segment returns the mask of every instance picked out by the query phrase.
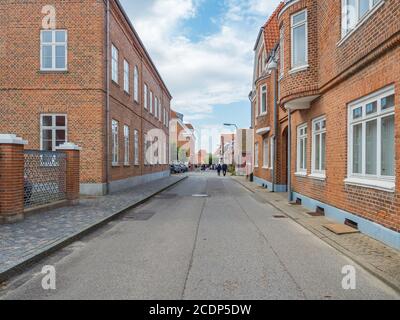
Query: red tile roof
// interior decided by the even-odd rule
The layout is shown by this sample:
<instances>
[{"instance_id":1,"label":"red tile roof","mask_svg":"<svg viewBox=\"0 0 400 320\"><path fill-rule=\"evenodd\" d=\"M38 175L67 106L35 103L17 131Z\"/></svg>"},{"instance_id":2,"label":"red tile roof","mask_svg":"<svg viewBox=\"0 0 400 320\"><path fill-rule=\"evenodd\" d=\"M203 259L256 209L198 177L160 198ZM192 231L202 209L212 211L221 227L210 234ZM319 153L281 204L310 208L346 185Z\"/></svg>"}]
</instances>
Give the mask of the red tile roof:
<instances>
[{"instance_id":1,"label":"red tile roof","mask_svg":"<svg viewBox=\"0 0 400 320\"><path fill-rule=\"evenodd\" d=\"M265 48L268 55L275 46L279 40L280 34L279 26L278 21L278 16L281 10L284 6L284 2L280 2L280 3L264 25L262 29L264 30L264 36Z\"/></svg>"}]
</instances>

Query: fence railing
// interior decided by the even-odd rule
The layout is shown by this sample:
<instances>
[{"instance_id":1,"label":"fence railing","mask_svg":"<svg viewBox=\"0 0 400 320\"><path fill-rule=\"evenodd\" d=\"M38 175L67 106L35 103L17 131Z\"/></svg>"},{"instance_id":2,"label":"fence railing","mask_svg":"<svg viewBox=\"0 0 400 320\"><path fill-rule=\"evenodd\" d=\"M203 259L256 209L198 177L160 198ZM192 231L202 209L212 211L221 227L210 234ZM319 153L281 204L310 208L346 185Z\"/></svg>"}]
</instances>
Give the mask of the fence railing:
<instances>
[{"instance_id":1,"label":"fence railing","mask_svg":"<svg viewBox=\"0 0 400 320\"><path fill-rule=\"evenodd\" d=\"M58 201L65 200L67 195L66 184L66 154L63 152L54 152L34 150L24 150L24 207L27 208L43 205Z\"/></svg>"}]
</instances>

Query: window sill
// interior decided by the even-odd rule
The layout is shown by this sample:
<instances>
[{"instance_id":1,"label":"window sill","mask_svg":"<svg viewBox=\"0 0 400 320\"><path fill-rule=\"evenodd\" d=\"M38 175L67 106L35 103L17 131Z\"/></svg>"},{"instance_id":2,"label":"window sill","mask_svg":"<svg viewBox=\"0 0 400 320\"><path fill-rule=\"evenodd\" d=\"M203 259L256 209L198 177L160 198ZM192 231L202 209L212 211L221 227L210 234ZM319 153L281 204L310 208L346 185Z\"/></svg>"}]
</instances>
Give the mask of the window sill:
<instances>
[{"instance_id":1,"label":"window sill","mask_svg":"<svg viewBox=\"0 0 400 320\"><path fill-rule=\"evenodd\" d=\"M294 173L295 176L300 177L307 177L307 172L298 172Z\"/></svg>"},{"instance_id":2,"label":"window sill","mask_svg":"<svg viewBox=\"0 0 400 320\"><path fill-rule=\"evenodd\" d=\"M395 192L395 181L381 180L376 179L360 178L351 177L344 180L344 181L346 185L357 186L373 189L375 189L388 192Z\"/></svg>"},{"instance_id":3,"label":"window sill","mask_svg":"<svg viewBox=\"0 0 400 320\"><path fill-rule=\"evenodd\" d=\"M114 168L120 167L121 166L117 163L113 163L112 166Z\"/></svg>"},{"instance_id":4,"label":"window sill","mask_svg":"<svg viewBox=\"0 0 400 320\"><path fill-rule=\"evenodd\" d=\"M317 180L324 181L326 180L326 175L321 173L313 173L307 176L309 177L309 178Z\"/></svg>"},{"instance_id":5,"label":"window sill","mask_svg":"<svg viewBox=\"0 0 400 320\"><path fill-rule=\"evenodd\" d=\"M294 74L302 71L306 71L309 67L308 63L307 65L296 67L292 68L289 72L289 74Z\"/></svg>"},{"instance_id":6,"label":"window sill","mask_svg":"<svg viewBox=\"0 0 400 320\"><path fill-rule=\"evenodd\" d=\"M377 4L375 8L374 8L358 22L354 29L350 31L337 43L337 47L339 47L349 39L365 22L385 3L385 0L384 0Z\"/></svg>"},{"instance_id":7,"label":"window sill","mask_svg":"<svg viewBox=\"0 0 400 320\"><path fill-rule=\"evenodd\" d=\"M68 69L51 69L45 70L47 69L42 69L38 72L41 74L65 74L69 73Z\"/></svg>"},{"instance_id":8,"label":"window sill","mask_svg":"<svg viewBox=\"0 0 400 320\"><path fill-rule=\"evenodd\" d=\"M268 113L266 112L262 112L264 113L260 113L257 117L258 118L266 116Z\"/></svg>"},{"instance_id":9,"label":"window sill","mask_svg":"<svg viewBox=\"0 0 400 320\"><path fill-rule=\"evenodd\" d=\"M262 169L266 170L270 170L271 168L267 166L263 166Z\"/></svg>"}]
</instances>

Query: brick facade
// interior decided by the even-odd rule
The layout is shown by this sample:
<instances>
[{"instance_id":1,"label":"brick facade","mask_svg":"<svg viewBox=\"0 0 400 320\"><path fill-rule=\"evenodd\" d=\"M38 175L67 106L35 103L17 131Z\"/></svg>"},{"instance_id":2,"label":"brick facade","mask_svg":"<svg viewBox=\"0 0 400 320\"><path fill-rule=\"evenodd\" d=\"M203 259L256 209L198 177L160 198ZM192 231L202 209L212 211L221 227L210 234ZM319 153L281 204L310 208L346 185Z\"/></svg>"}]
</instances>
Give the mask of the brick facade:
<instances>
[{"instance_id":1,"label":"brick facade","mask_svg":"<svg viewBox=\"0 0 400 320\"><path fill-rule=\"evenodd\" d=\"M342 36L342 10L341 1L319 0L301 0L299 1L286 1L285 5L279 9L277 23L284 32L284 70L280 70L280 40L276 38L276 47L267 52L267 58L273 57L277 59L279 80L278 146L278 168L276 173L281 176L278 180L287 181L284 168L287 155L283 147L287 140L281 135L286 133L288 109L291 110L291 171L292 191L308 203L317 203L326 207L328 214L337 217L343 212L350 215L359 222L367 225L366 230L384 242L387 236L380 236L368 221L378 224L386 229L385 234L396 233L389 236L397 241L400 230L400 187L399 183L400 161L400 121L398 112L400 97L400 22L397 18L400 14L400 3L395 0L386 0L378 3L348 35ZM389 86L394 88L395 120L394 124L395 158L395 189L387 189L361 183L349 183L349 148L349 104ZM307 9L308 61L307 66L301 70L293 70L291 66L292 43L291 20L293 15ZM313 121L322 115L326 120L326 129L325 174L315 175L312 167L313 147ZM298 175L298 126L307 124L306 170ZM253 92L253 109L258 104L259 92L259 84L266 84L269 89L273 87L273 73L266 72L265 78L258 81ZM266 119L254 119L255 131L264 127L270 127L273 133L273 115L269 115ZM257 168L254 175L270 182L272 178L267 171ZM273 103L272 92L268 90L268 104ZM261 147L262 137L256 135L256 141ZM258 163L262 164L262 153L260 148ZM268 24L263 31L268 37Z\"/></svg>"},{"instance_id":2,"label":"brick facade","mask_svg":"<svg viewBox=\"0 0 400 320\"><path fill-rule=\"evenodd\" d=\"M87 193L104 193L109 172L108 182L112 183L143 176L149 174L159 174L168 171L168 164L144 166L144 134L153 129L160 129L168 139L169 130L162 117L158 119L144 109L144 82L159 100L169 115L171 96L150 57L126 16L118 0L110 0L110 41L119 51L119 80L117 85L110 78L110 111L109 116L110 126L113 119L119 121L119 165L111 166L111 149L107 160L107 82L107 12L106 1L95 0L74 2L57 0L52 2L56 12L56 29L63 29L68 32L67 53L67 71L50 72L41 71L40 62L40 34L43 16L42 8L49 3L45 1L2 1L0 5L1 12L0 27L0 65L2 72L0 79L0 133L14 133L29 141L28 149L40 149L40 116L44 114L62 114L67 116L67 141L72 141L82 147L81 158L81 182ZM128 125L130 130L130 165L124 165L124 125ZM138 103L133 99L133 74L134 66L138 68L139 74ZM124 90L123 83L125 58L130 64L129 82L130 86L129 95ZM133 163L134 135L136 129L139 133L139 166ZM108 135L112 146L111 128Z\"/></svg>"}]
</instances>

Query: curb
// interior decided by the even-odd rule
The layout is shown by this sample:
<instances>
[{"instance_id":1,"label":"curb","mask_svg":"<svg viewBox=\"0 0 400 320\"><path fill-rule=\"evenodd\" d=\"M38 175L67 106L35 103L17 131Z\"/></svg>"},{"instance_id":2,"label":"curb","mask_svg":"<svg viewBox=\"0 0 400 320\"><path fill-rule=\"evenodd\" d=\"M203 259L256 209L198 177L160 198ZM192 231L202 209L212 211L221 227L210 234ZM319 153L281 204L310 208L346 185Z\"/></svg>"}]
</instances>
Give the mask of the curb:
<instances>
[{"instance_id":1,"label":"curb","mask_svg":"<svg viewBox=\"0 0 400 320\"><path fill-rule=\"evenodd\" d=\"M155 192L136 202L131 204L126 207L115 212L108 217L103 219L80 231L65 238L60 239L55 241L49 245L45 247L37 253L29 257L25 260L10 268L0 273L0 284L21 273L34 264L45 258L51 254L59 250L80 239L98 229L111 221L116 219L122 215L127 211L140 205L146 202L155 196L178 184L189 177L187 175L165 187Z\"/></svg>"},{"instance_id":2,"label":"curb","mask_svg":"<svg viewBox=\"0 0 400 320\"><path fill-rule=\"evenodd\" d=\"M325 236L321 236L319 232L314 229L303 223L299 220L294 218L289 214L286 213L283 208L281 208L271 201L266 199L267 203L287 216L293 221L309 231L317 237L344 255L352 260L368 272L383 282L390 287L395 291L400 294L400 283L384 273L363 259L352 253L339 244L333 240ZM257 194L254 191L237 179L233 179L238 183L253 194Z\"/></svg>"}]
</instances>

